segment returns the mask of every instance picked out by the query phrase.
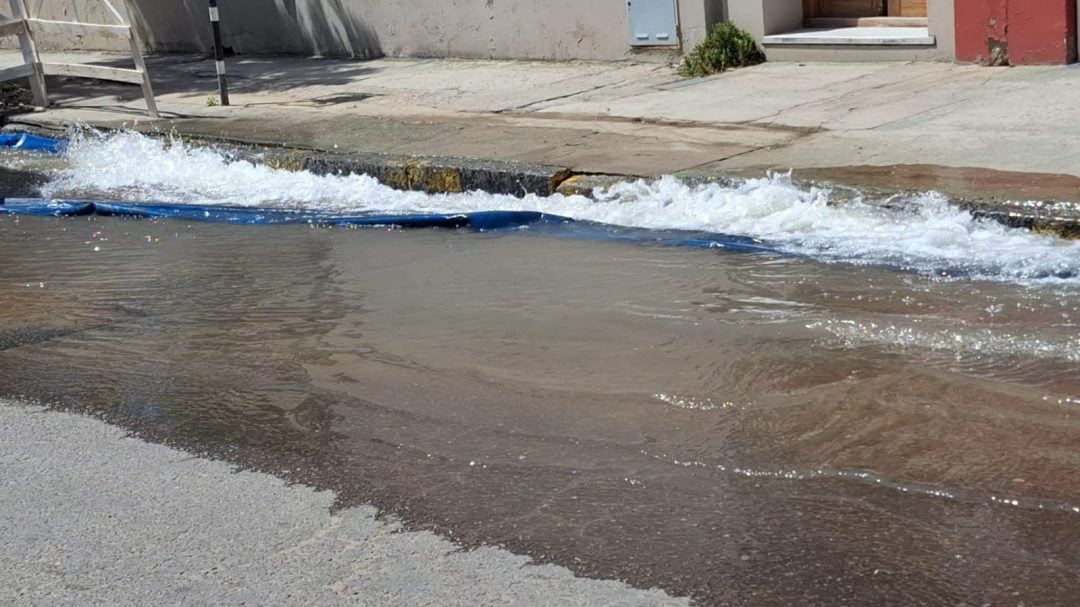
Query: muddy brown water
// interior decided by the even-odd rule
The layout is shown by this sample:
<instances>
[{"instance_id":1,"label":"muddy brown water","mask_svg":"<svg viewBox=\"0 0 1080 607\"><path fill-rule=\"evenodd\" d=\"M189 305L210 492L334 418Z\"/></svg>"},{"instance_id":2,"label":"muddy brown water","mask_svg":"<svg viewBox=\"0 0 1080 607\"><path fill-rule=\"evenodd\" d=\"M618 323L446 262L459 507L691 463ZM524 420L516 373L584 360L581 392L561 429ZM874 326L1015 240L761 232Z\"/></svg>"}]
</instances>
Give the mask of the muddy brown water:
<instances>
[{"instance_id":1,"label":"muddy brown water","mask_svg":"<svg viewBox=\"0 0 1080 607\"><path fill-rule=\"evenodd\" d=\"M1071 605L1080 601L1080 351L1076 339L1080 305L1075 289L986 282L939 282L897 271L773 256L469 232L324 229L92 218L0 217L0 394L100 416L144 436L339 492L341 507L372 502L415 528L431 528L466 545L502 545L590 576L617 578L720 605Z\"/></svg>"}]
</instances>

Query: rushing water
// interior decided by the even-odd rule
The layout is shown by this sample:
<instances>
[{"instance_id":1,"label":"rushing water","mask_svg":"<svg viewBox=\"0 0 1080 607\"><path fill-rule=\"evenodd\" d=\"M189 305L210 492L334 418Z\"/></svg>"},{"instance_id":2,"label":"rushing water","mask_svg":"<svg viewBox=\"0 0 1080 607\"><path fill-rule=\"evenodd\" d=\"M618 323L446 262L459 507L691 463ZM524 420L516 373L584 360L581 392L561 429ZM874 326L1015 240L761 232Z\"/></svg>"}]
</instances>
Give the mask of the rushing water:
<instances>
[{"instance_id":1,"label":"rushing water","mask_svg":"<svg viewBox=\"0 0 1080 607\"><path fill-rule=\"evenodd\" d=\"M622 226L716 232L760 238L779 244L786 250L823 259L862 263L882 263L929 273L971 274L975 277L1008 280L1061 279L1080 284L1080 243L1010 229L992 221L979 220L949 205L943 197L934 193L891 203L890 208L858 201L833 206L828 190L796 188L787 176L748 180L734 188L715 184L690 186L672 178L618 185L598 195L599 201L564 196L518 198L477 193L435 196L393 190L364 175L325 176L283 171L232 160L214 150L148 138L135 133L101 136L86 132L76 139L70 150L70 168L43 190L46 196L61 197L87 193L127 200L151 200L313 209L343 213L363 211L402 212L455 212L485 210L533 210ZM894 207L901 203L907 210L899 213Z\"/></svg>"},{"instance_id":2,"label":"rushing water","mask_svg":"<svg viewBox=\"0 0 1080 607\"><path fill-rule=\"evenodd\" d=\"M434 527L467 544L499 543L594 574L692 594L704 602L754 605L1073 604L1080 593L1080 287L1070 275L1080 264L1077 245L976 221L929 195L899 214L868 203L829 206L826 191L800 191L782 177L734 186L686 186L672 180L614 188L598 204L575 198L515 198L484 195L429 196L391 191L364 177L318 177L232 163L214 152L122 135L77 142L67 167L44 190L49 194L356 210L407 211L528 208L625 225L718 231L767 238L803 255L763 255L540 237L527 230L493 234L446 231L354 230L91 218L0 217L0 394L93 412L146 434L340 492L343 505L375 501L413 525ZM964 279L941 280L931 270L946 266L972 269Z\"/></svg>"}]
</instances>

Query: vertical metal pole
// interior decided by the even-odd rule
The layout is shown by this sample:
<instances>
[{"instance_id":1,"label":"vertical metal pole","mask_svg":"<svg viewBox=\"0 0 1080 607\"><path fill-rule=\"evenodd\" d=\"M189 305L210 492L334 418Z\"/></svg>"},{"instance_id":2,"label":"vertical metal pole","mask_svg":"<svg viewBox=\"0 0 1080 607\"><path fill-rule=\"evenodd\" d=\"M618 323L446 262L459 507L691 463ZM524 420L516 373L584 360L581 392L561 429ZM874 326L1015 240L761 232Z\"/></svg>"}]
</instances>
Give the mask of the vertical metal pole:
<instances>
[{"instance_id":1,"label":"vertical metal pole","mask_svg":"<svg viewBox=\"0 0 1080 607\"><path fill-rule=\"evenodd\" d=\"M224 48L222 43L218 4L218 0L209 0L209 10L213 33L213 38L220 99L221 105L226 106L230 105L229 101Z\"/></svg>"}]
</instances>

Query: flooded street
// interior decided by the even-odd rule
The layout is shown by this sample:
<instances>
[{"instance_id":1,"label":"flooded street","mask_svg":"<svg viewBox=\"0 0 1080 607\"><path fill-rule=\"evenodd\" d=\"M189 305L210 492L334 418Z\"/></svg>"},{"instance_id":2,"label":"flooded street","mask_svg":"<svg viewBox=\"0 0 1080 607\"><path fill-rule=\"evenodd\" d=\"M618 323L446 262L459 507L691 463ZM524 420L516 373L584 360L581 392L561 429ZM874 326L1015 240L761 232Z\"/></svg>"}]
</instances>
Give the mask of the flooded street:
<instances>
[{"instance_id":1,"label":"flooded street","mask_svg":"<svg viewBox=\"0 0 1080 607\"><path fill-rule=\"evenodd\" d=\"M323 229L94 218L1 217L0 222L0 395L92 413L147 436L339 492L340 506L376 503L415 528L432 528L467 545L500 544L588 575L617 578L719 604L1068 604L1080 591L1080 379L1076 289L1067 283L1030 286L988 281L936 281L908 272L787 257L546 238L528 234Z\"/></svg>"},{"instance_id":2,"label":"flooded street","mask_svg":"<svg viewBox=\"0 0 1080 607\"><path fill-rule=\"evenodd\" d=\"M0 215L0 397L92 414L147 438L337 493L340 509L371 503L414 529L431 529L465 546L499 545L587 576L621 580L714 605L1071 605L1080 591L1080 245L973 219L933 193L887 201L831 201L828 191L800 190L782 175L730 185L687 186L672 179L618 186L591 201L579 197L433 196L389 190L368 178L271 171L206 150L120 134L77 143L40 189L43 196L312 209L327 213L519 210L558 214L580 222L496 231L355 229L288 225L239 226L183 220ZM741 254L704 246L677 247L608 238L581 220L672 235L675 229L753 239L772 252ZM139 172L118 163L122 157L142 158Z\"/></svg>"}]
</instances>

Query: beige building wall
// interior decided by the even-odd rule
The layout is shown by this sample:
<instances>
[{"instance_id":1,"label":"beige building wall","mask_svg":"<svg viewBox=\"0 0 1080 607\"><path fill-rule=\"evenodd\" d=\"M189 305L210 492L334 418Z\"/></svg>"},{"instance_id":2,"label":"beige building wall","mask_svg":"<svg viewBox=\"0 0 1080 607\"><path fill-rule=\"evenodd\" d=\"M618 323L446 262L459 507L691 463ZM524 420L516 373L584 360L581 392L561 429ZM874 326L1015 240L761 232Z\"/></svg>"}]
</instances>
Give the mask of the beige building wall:
<instances>
[{"instance_id":1,"label":"beige building wall","mask_svg":"<svg viewBox=\"0 0 1080 607\"><path fill-rule=\"evenodd\" d=\"M802 25L803 17L802 4L801 0L728 0L728 15L731 21L750 32L758 40L767 35L798 29Z\"/></svg>"},{"instance_id":2,"label":"beige building wall","mask_svg":"<svg viewBox=\"0 0 1080 607\"><path fill-rule=\"evenodd\" d=\"M928 4L929 32L937 38L937 54L934 60L951 62L956 60L956 48L955 9L954 0L929 0Z\"/></svg>"},{"instance_id":3,"label":"beige building wall","mask_svg":"<svg viewBox=\"0 0 1080 607\"><path fill-rule=\"evenodd\" d=\"M542 59L551 60L671 60L679 49L632 50L629 45L627 0L223 0L220 9L226 46L238 53L320 55L365 58L384 56ZM149 51L205 53L211 46L206 0L133 0L133 17ZM711 25L721 19L725 0L678 0L682 46L688 48L700 41ZM124 50L119 41L87 37L60 36L42 41L45 49ZM98 0L76 0L80 13L102 23L106 15ZM44 18L67 18L67 0L45 0ZM13 39L4 42L12 48Z\"/></svg>"}]
</instances>

